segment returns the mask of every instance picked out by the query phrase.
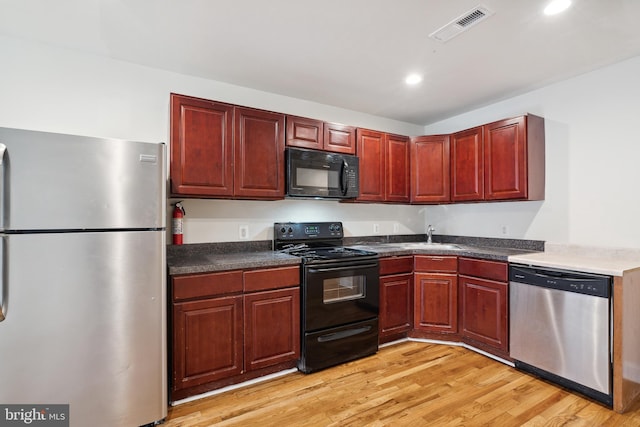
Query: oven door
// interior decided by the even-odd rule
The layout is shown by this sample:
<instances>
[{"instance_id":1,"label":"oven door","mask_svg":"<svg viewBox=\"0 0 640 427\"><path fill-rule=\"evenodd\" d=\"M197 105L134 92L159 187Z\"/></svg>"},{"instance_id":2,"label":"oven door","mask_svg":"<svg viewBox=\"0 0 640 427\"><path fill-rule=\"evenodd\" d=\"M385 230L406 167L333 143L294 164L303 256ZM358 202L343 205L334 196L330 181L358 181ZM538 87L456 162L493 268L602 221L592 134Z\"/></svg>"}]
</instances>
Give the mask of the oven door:
<instances>
[{"instance_id":1,"label":"oven door","mask_svg":"<svg viewBox=\"0 0 640 427\"><path fill-rule=\"evenodd\" d=\"M377 259L344 261L329 264L309 265L304 267L302 294L303 303L302 318L304 331L309 332L374 318L378 316L379 308L379 265Z\"/></svg>"}]
</instances>

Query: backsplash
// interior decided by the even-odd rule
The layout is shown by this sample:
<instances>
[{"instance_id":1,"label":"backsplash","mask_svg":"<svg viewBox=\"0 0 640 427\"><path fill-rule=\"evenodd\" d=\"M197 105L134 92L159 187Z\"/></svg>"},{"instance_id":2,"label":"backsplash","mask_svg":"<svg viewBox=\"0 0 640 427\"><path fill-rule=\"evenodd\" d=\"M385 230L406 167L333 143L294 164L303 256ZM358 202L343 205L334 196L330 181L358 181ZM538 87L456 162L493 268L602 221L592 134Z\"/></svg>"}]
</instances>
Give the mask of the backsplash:
<instances>
[{"instance_id":1,"label":"backsplash","mask_svg":"<svg viewBox=\"0 0 640 427\"><path fill-rule=\"evenodd\" d=\"M272 240L255 240L251 241L222 242L214 243L196 243L180 245L167 245L167 257L176 254L186 255L191 254L195 255L204 253L215 254L222 254L244 252L250 252L271 251L273 244ZM545 251L545 242L537 240L508 239L441 235L433 234L433 241L437 243L448 243L486 247L492 247L541 251ZM410 234L408 235L398 235L345 237L343 241L346 246L377 243L393 243L426 242L426 234Z\"/></svg>"}]
</instances>

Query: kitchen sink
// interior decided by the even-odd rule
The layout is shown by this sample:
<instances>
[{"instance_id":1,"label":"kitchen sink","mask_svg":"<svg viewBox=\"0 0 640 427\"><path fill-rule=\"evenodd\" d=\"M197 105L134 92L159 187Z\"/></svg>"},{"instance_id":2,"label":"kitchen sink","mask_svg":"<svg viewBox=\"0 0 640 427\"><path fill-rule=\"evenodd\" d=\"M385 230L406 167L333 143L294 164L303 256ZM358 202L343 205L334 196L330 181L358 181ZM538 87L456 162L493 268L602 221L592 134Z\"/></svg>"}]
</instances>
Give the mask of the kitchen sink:
<instances>
[{"instance_id":1,"label":"kitchen sink","mask_svg":"<svg viewBox=\"0 0 640 427\"><path fill-rule=\"evenodd\" d=\"M416 243L409 243L405 245L406 248L413 249L423 249L444 250L457 250L462 248L459 245L443 243L433 243L420 242Z\"/></svg>"},{"instance_id":2,"label":"kitchen sink","mask_svg":"<svg viewBox=\"0 0 640 427\"><path fill-rule=\"evenodd\" d=\"M403 245L396 245L388 244L382 243L384 244L364 245L357 245L358 248L366 250L374 251L384 249L403 249L406 247Z\"/></svg>"}]
</instances>

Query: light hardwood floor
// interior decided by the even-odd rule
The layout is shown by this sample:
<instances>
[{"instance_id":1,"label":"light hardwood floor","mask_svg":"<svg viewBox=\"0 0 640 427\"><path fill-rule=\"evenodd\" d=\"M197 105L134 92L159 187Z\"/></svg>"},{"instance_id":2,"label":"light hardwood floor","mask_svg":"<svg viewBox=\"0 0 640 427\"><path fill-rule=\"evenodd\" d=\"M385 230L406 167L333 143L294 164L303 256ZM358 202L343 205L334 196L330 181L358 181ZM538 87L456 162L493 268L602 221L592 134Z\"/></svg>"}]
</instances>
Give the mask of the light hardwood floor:
<instances>
[{"instance_id":1,"label":"light hardwood floor","mask_svg":"<svg viewBox=\"0 0 640 427\"><path fill-rule=\"evenodd\" d=\"M557 426L640 426L640 405L635 405L630 413L618 414L595 402L533 377L465 348L419 342L404 342L382 348L376 355L309 375L295 373L170 408L165 426L275 426L279 427L300 426Z\"/></svg>"}]
</instances>

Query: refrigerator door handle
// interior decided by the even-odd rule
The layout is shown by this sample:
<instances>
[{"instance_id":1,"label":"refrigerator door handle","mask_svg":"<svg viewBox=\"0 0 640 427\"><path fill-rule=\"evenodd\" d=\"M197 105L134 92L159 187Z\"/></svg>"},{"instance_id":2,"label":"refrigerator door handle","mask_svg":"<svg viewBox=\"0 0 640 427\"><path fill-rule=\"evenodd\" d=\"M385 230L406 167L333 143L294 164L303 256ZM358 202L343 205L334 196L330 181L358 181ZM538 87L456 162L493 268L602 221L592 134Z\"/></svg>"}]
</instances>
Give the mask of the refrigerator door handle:
<instances>
[{"instance_id":1,"label":"refrigerator door handle","mask_svg":"<svg viewBox=\"0 0 640 427\"><path fill-rule=\"evenodd\" d=\"M6 236L2 236L0 242L0 322L4 321L6 317L5 314L6 313L7 291L5 287L7 280L7 276L5 270L6 263L5 262L5 252Z\"/></svg>"},{"instance_id":2,"label":"refrigerator door handle","mask_svg":"<svg viewBox=\"0 0 640 427\"><path fill-rule=\"evenodd\" d=\"M6 277L5 272L5 245L6 241L4 235L0 244L0 323L5 319L7 292L5 288ZM5 163L6 145L0 143L0 231L4 231L5 219L5 169L6 165Z\"/></svg>"},{"instance_id":3,"label":"refrigerator door handle","mask_svg":"<svg viewBox=\"0 0 640 427\"><path fill-rule=\"evenodd\" d=\"M6 168L5 157L7 149L6 145L0 143L0 230L5 230L5 197L7 196L5 193L5 176ZM2 314L0 310L0 315Z\"/></svg>"}]
</instances>

